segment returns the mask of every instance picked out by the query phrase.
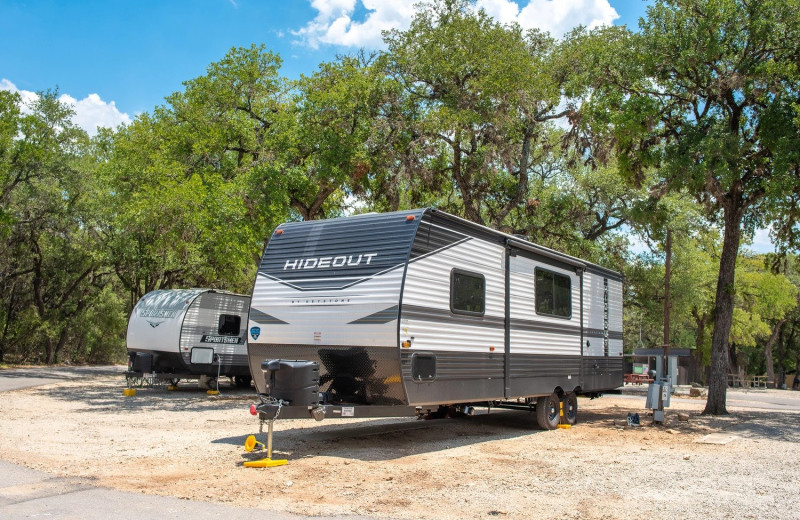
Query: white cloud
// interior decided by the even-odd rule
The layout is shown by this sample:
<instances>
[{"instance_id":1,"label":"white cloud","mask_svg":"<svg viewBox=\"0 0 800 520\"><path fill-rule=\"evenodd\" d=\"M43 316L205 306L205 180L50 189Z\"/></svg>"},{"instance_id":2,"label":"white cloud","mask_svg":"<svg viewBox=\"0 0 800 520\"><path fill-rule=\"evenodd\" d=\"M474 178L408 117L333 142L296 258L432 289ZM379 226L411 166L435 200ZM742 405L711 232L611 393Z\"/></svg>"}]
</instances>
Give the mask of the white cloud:
<instances>
[{"instance_id":1,"label":"white cloud","mask_svg":"<svg viewBox=\"0 0 800 520\"><path fill-rule=\"evenodd\" d=\"M304 27L292 32L304 44L316 49L322 44L352 47L378 47L382 45L382 31L396 28L403 29L408 27L414 13L413 2L406 0L311 0L311 6L318 11L317 16ZM358 3L368 12L363 21L353 20Z\"/></svg>"},{"instance_id":2,"label":"white cloud","mask_svg":"<svg viewBox=\"0 0 800 520\"><path fill-rule=\"evenodd\" d=\"M561 37L567 32L578 25L582 25L591 29L601 26L610 25L620 16L607 0L531 0L524 4L510 0L478 0L477 6L502 23L517 22L523 29L537 28L548 32L555 37Z\"/></svg>"},{"instance_id":3,"label":"white cloud","mask_svg":"<svg viewBox=\"0 0 800 520\"><path fill-rule=\"evenodd\" d=\"M392 29L404 30L409 26L414 14L414 2L407 0L311 0L311 6L318 12L317 16L304 27L292 32L301 43L315 49L323 45L376 48L382 45L382 31ZM525 29L538 28L549 32L556 37L560 37L578 24L593 28L604 25L611 25L619 16L607 0L478 0L475 7L482 9L502 24L516 22ZM368 12L362 21L353 19L359 5Z\"/></svg>"},{"instance_id":4,"label":"white cloud","mask_svg":"<svg viewBox=\"0 0 800 520\"><path fill-rule=\"evenodd\" d=\"M60 102L71 106L75 112L72 121L91 135L97 134L97 127L104 127L113 128L121 124L127 124L131 122L130 116L117 108L114 101L108 102L103 101L98 94L90 94L85 98L78 100L67 94L62 94L59 98ZM37 93L19 89L10 80L3 78L0 82L0 89L19 93L23 103L22 112L29 112L28 104L39 98Z\"/></svg>"},{"instance_id":5,"label":"white cloud","mask_svg":"<svg viewBox=\"0 0 800 520\"><path fill-rule=\"evenodd\" d=\"M27 105L37 99L38 95L34 93L29 91L21 90L17 89L16 85L7 79L3 78L0 81L0 90L15 92L19 93L23 104L21 108L24 113L28 113Z\"/></svg>"},{"instance_id":6,"label":"white cloud","mask_svg":"<svg viewBox=\"0 0 800 520\"><path fill-rule=\"evenodd\" d=\"M95 134L98 127L114 128L122 124L127 124L131 122L130 116L126 113L120 112L116 106L114 101L106 102L101 99L99 95L94 93L81 100L78 100L66 94L62 94L59 98L59 102L73 106L75 113L73 117L73 122L85 130L91 135Z\"/></svg>"}]
</instances>

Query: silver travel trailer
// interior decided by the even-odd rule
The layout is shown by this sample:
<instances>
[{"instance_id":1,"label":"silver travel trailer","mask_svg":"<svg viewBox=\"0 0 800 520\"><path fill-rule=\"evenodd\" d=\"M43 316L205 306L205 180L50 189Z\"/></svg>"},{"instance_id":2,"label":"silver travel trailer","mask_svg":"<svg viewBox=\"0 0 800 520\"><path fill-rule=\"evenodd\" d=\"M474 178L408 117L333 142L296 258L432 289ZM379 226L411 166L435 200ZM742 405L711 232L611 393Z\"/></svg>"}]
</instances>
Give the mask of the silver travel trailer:
<instances>
[{"instance_id":1,"label":"silver travel trailer","mask_svg":"<svg viewBox=\"0 0 800 520\"><path fill-rule=\"evenodd\" d=\"M151 376L156 379L176 383L182 379L200 379L224 376L233 378L237 386L250 386L251 379L247 355L247 341L246 328L250 298L239 294L208 289L154 290L141 298L131 313L127 331L127 346L129 357L129 371L125 374L130 378Z\"/></svg>"},{"instance_id":2,"label":"silver travel trailer","mask_svg":"<svg viewBox=\"0 0 800 520\"><path fill-rule=\"evenodd\" d=\"M622 279L619 273L433 209L423 209L383 214L369 214L319 221L286 223L276 228L264 252L253 290L249 321L248 357L261 403L250 410L265 422L276 418L405 416L444 410L469 411L476 405L534 410L541 428L555 428L561 421L575 423L578 395L594 396L623 385L622 310Z\"/></svg>"}]
</instances>

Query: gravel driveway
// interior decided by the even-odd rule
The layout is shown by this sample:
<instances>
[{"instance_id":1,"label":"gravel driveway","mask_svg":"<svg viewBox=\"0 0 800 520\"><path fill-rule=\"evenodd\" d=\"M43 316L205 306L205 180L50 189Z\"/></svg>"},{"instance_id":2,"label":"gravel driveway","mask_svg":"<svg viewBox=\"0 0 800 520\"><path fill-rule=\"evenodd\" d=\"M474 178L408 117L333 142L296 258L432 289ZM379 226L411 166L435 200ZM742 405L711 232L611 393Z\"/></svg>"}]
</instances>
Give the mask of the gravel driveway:
<instances>
[{"instance_id":1,"label":"gravel driveway","mask_svg":"<svg viewBox=\"0 0 800 520\"><path fill-rule=\"evenodd\" d=\"M800 518L800 499L797 466L800 454L800 392L770 390L729 394L729 416L718 418L700 416L705 400L673 397L666 426L652 426L644 415L644 396L605 396L597 400L580 399L579 425L569 430L538 431L533 417L526 412L497 411L468 418L419 421L412 419L377 419L278 420L275 427L275 457L289 458L289 465L265 469L244 468L241 462L264 456L242 450L246 435L258 432L258 423L247 412L253 393L222 386L219 396L209 396L189 384L174 392L153 388L140 390L136 397L123 397L124 379L120 372L102 372L5 393L0 401L0 459L61 476L88 478L97 485L132 491L308 515L362 515L379 519L545 518L608 519L637 516L661 518ZM643 427L627 427L624 420L630 411L643 415ZM678 421L678 410L688 415L688 421ZM780 410L766 409L774 402ZM698 443L706 438L717 444Z\"/></svg>"}]
</instances>

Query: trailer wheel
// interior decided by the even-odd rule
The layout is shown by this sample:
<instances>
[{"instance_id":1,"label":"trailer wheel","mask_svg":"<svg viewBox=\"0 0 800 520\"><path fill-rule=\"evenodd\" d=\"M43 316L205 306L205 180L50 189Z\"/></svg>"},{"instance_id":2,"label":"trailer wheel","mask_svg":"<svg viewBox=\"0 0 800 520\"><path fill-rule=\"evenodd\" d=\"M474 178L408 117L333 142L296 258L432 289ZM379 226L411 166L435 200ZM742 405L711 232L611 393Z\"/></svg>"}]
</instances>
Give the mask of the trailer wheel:
<instances>
[{"instance_id":1,"label":"trailer wheel","mask_svg":"<svg viewBox=\"0 0 800 520\"><path fill-rule=\"evenodd\" d=\"M557 394L554 393L546 397L538 397L536 405L536 416L539 427L545 430L551 430L556 428L559 422L559 416L560 400Z\"/></svg>"},{"instance_id":2,"label":"trailer wheel","mask_svg":"<svg viewBox=\"0 0 800 520\"><path fill-rule=\"evenodd\" d=\"M565 394L563 400L563 407L564 419L566 424L573 425L577 424L577 417L578 409L577 396L574 392L570 392Z\"/></svg>"},{"instance_id":3,"label":"trailer wheel","mask_svg":"<svg viewBox=\"0 0 800 520\"><path fill-rule=\"evenodd\" d=\"M252 379L250 376L235 376L234 381L235 386L241 388L245 388L250 387Z\"/></svg>"}]
</instances>

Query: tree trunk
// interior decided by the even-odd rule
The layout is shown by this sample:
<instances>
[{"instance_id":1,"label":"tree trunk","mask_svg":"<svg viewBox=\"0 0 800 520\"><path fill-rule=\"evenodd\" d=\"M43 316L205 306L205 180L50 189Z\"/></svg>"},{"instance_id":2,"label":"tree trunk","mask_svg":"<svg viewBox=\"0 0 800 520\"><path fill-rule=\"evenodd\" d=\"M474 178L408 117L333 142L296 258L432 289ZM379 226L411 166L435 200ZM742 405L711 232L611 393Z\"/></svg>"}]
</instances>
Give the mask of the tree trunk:
<instances>
[{"instance_id":1,"label":"tree trunk","mask_svg":"<svg viewBox=\"0 0 800 520\"><path fill-rule=\"evenodd\" d=\"M47 340L45 347L45 362L47 365L51 365L55 363L55 346L54 342L52 338Z\"/></svg>"},{"instance_id":2,"label":"tree trunk","mask_svg":"<svg viewBox=\"0 0 800 520\"><path fill-rule=\"evenodd\" d=\"M700 314L699 310L693 309L692 314L695 319L696 328L695 345L694 351L692 357L692 372L691 374L692 382L698 382L702 384L706 383L703 371L703 354L702 350L704 338L706 323L708 317L707 313Z\"/></svg>"},{"instance_id":3,"label":"tree trunk","mask_svg":"<svg viewBox=\"0 0 800 520\"><path fill-rule=\"evenodd\" d=\"M765 353L767 384L767 388L777 388L775 376L773 356L773 347L778 337L781 328L786 320L782 320L778 321L770 337L764 347Z\"/></svg>"},{"instance_id":4,"label":"tree trunk","mask_svg":"<svg viewBox=\"0 0 800 520\"><path fill-rule=\"evenodd\" d=\"M712 335L711 358L711 370L709 380L708 398L703 414L718 415L727 414L726 402L728 371L728 348L734 304L734 283L736 259L738 253L741 235L742 208L738 207L735 202L729 202L725 207L725 224L723 245L716 291L714 314L714 327Z\"/></svg>"}]
</instances>

